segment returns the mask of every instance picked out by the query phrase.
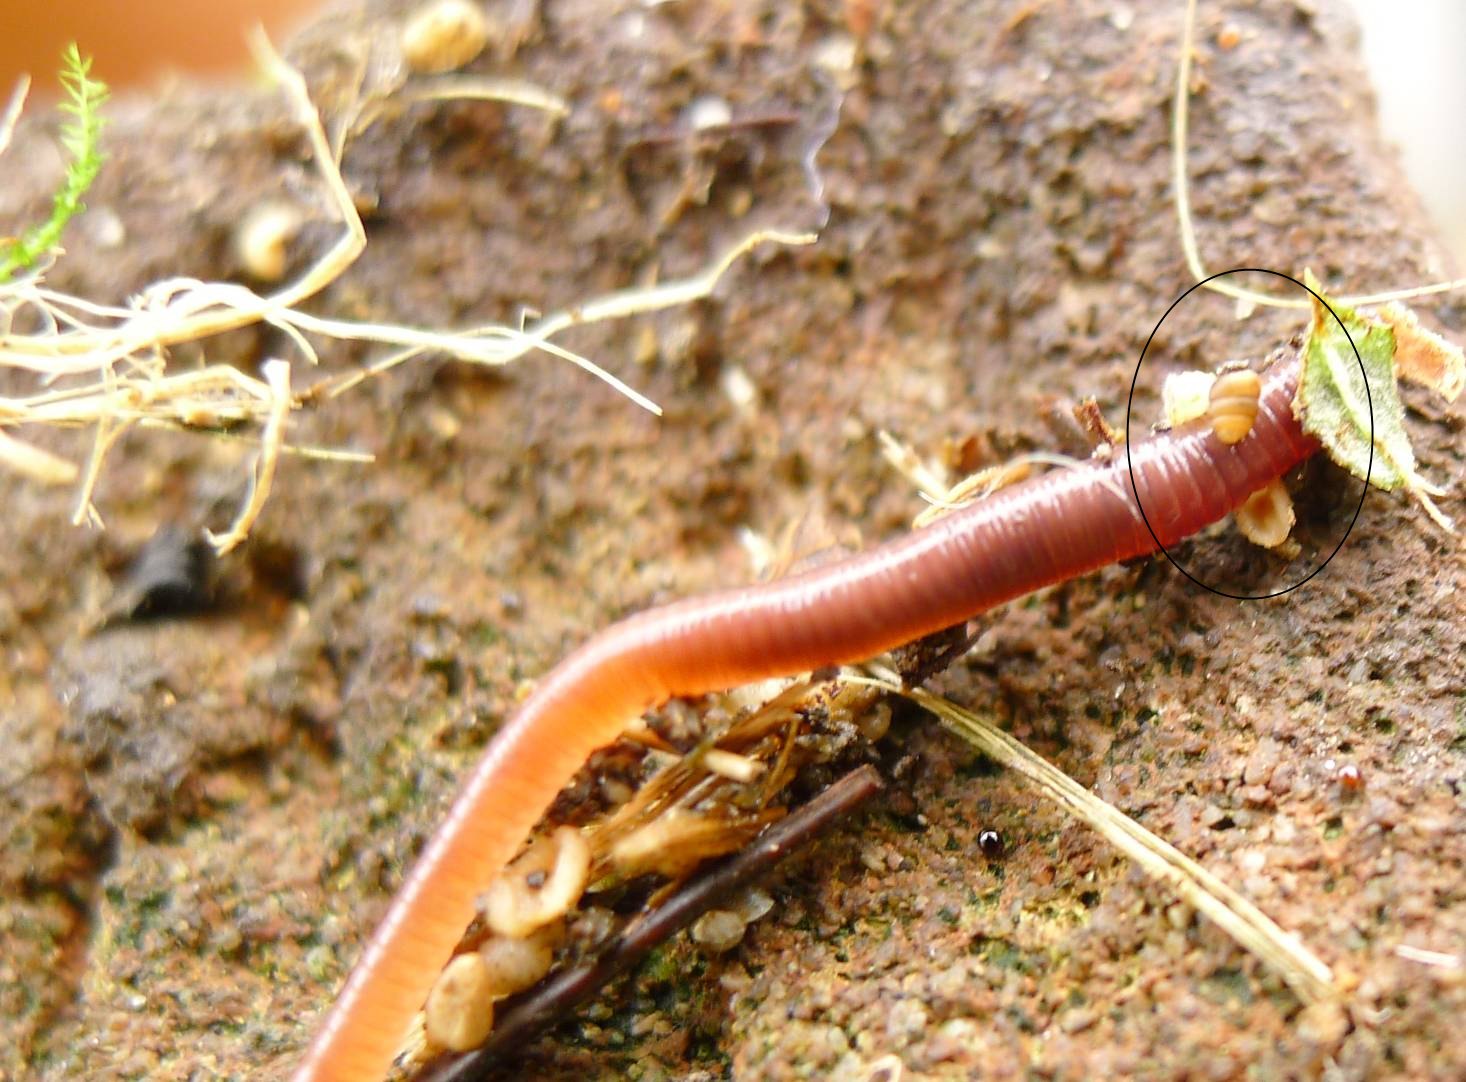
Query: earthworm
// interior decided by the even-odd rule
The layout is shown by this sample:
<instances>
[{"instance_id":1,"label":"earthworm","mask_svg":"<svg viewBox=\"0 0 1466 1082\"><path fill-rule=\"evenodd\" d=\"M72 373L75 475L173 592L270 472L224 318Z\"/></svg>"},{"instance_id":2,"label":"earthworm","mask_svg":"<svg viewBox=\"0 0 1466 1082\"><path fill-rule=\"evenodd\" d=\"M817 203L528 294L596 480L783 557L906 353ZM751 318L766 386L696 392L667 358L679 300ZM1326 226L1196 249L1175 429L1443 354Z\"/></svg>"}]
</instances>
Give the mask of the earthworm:
<instances>
[{"instance_id":1,"label":"earthworm","mask_svg":"<svg viewBox=\"0 0 1466 1082\"><path fill-rule=\"evenodd\" d=\"M1130 450L1016 484L884 545L786 579L675 602L628 618L592 638L551 671L492 740L371 939L308 1050L295 1082L362 1082L383 1077L425 996L475 914L475 897L506 867L554 797L595 750L613 741L642 713L674 696L706 694L746 683L864 659L969 619L998 604L1179 541L1221 518L1318 449L1292 412L1300 367L1296 355L1277 362L1265 373L1255 421L1245 440L1225 446L1204 419L1135 443Z\"/></svg>"}]
</instances>

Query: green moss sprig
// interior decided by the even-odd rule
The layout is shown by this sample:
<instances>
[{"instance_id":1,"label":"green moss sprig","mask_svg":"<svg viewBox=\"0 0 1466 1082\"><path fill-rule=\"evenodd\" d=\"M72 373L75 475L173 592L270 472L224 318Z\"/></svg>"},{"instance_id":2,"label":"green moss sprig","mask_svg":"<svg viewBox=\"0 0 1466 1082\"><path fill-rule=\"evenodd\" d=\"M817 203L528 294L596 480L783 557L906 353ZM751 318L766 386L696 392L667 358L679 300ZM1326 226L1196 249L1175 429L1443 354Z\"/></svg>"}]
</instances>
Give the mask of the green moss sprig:
<instances>
[{"instance_id":1,"label":"green moss sprig","mask_svg":"<svg viewBox=\"0 0 1466 1082\"><path fill-rule=\"evenodd\" d=\"M60 79L66 99L59 107L68 117L61 130L60 139L68 160L62 183L53 197L51 213L46 221L27 229L20 237L0 243L0 281L7 281L18 271L28 270L56 247L67 224L84 209L82 198L98 174L104 157L98 145L104 121L99 110L109 95L105 84L91 76L91 58L83 57L74 41L64 52Z\"/></svg>"}]
</instances>

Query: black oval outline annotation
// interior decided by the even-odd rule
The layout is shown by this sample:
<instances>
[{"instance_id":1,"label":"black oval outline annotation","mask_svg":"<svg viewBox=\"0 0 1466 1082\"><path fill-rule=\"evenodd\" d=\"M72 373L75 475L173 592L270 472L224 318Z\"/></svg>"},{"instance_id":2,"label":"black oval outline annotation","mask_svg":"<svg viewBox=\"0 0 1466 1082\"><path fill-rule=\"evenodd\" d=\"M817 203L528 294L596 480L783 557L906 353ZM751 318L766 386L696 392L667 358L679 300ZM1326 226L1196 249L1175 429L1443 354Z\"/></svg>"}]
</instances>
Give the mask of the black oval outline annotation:
<instances>
[{"instance_id":1,"label":"black oval outline annotation","mask_svg":"<svg viewBox=\"0 0 1466 1082\"><path fill-rule=\"evenodd\" d=\"M1287 594L1307 583L1327 566L1340 550L1352 531L1362 509L1368 491L1373 459L1374 419L1368 376L1357 346L1341 318L1320 295L1303 283L1287 274L1265 268L1239 267L1213 274L1192 285L1170 305L1155 326L1142 349L1132 380L1128 399L1125 429L1127 468L1140 514L1158 549L1174 567L1193 583L1217 595L1240 601L1262 600ZM1130 426L1134 395L1142 365L1155 336L1166 318L1190 294L1213 280L1237 273L1262 273L1285 279L1304 290L1329 311L1349 341L1354 352L1363 378L1370 419L1370 454L1359 502L1347 529L1331 553L1313 571L1293 585L1262 595L1244 595L1231 593L1211 586L1195 577L1178 562L1161 542L1145 513L1134 475L1131 447Z\"/></svg>"}]
</instances>

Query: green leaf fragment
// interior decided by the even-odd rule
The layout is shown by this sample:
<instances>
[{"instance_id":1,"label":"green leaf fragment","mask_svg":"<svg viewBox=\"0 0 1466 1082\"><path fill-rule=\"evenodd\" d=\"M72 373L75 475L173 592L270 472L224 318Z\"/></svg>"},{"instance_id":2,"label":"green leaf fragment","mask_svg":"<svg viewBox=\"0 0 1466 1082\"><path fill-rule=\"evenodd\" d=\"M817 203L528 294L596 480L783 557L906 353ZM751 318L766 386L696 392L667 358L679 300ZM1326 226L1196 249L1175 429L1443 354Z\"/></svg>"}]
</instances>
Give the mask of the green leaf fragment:
<instances>
[{"instance_id":1,"label":"green leaf fragment","mask_svg":"<svg viewBox=\"0 0 1466 1082\"><path fill-rule=\"evenodd\" d=\"M1385 491L1405 488L1441 527L1451 529L1450 521L1429 498L1444 492L1420 476L1405 425L1405 411L1398 392L1395 368L1396 337L1389 324L1329 300L1326 307L1315 300L1312 323L1303 352L1303 370L1293 408L1304 430L1319 439L1330 458L1354 475ZM1305 271L1305 283L1322 296L1321 285Z\"/></svg>"},{"instance_id":2,"label":"green leaf fragment","mask_svg":"<svg viewBox=\"0 0 1466 1082\"><path fill-rule=\"evenodd\" d=\"M1305 430L1319 438L1334 459L1357 477L1387 491L1400 487L1414 464L1413 452L1400 433L1404 413L1396 392L1393 371L1394 335L1389 329L1364 321L1351 309L1331 302L1331 310L1315 302L1313 320L1304 351L1304 370L1294 408ZM1379 453L1395 442L1393 453Z\"/></svg>"}]
</instances>

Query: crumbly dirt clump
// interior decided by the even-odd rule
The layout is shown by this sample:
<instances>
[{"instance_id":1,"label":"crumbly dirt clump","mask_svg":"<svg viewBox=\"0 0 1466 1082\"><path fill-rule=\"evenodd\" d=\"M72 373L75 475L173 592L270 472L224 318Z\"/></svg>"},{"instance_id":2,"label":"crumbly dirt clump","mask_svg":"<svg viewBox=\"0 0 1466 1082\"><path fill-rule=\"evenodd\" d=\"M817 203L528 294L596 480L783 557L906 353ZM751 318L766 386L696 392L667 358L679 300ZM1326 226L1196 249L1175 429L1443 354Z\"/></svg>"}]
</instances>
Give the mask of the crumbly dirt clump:
<instances>
[{"instance_id":1,"label":"crumbly dirt clump","mask_svg":"<svg viewBox=\"0 0 1466 1082\"><path fill-rule=\"evenodd\" d=\"M619 614L750 576L739 529L774 537L803 517L867 543L897 534L922 506L880 457L878 430L966 470L1059 442L1045 417L1088 394L1119 424L1142 343L1187 284L1169 188L1169 107L1181 23L1179 3L503 3L490 4L492 39L473 70L531 81L567 99L568 117L489 102L434 102L390 110L348 143L342 171L368 222L366 255L311 306L336 316L465 327L695 272L757 225L825 226L814 247L762 250L738 265L709 302L563 337L664 405L657 420L562 361L536 355L492 373L425 356L293 420L292 441L371 451L372 466L286 458L254 537L218 567L202 612L96 627L142 545L161 527L222 529L239 502L250 444L139 429L113 451L95 495L106 532L70 527L71 495L0 474L0 737L0 1075L57 1078L282 1077L464 772L528 680ZM1327 960L1351 991L1347 1017L1306 1013L1276 979L1114 852L912 715L890 737L913 764L878 808L798 861L776 886L777 909L723 956L678 943L526 1053L533 1078L863 1078L893 1055L911 1078L1296 1077L1451 1079L1464 1073L1466 738L1466 571L1458 546L1403 500L1372 493L1339 555L1301 591L1245 604L1202 591L1160 560L1110 569L989 616L979 650L938 682L948 696L996 711L1022 739L1235 885ZM1374 125L1353 26L1333 3L1261 0L1205 5L1197 44L1190 163L1204 261L1314 273L1339 292L1414 284L1439 274L1438 251ZM50 284L111 302L164 275L241 278L232 231L255 205L283 197L305 213L291 258L302 267L335 236L304 142L276 94L242 87L115 103L103 173ZM290 48L329 118L389 69L406 5L375 3L325 16ZM1268 354L1299 322L1197 300L1168 318L1150 356L1191 367ZM1336 469L1313 465L1299 481L1299 564L1323 558L1350 521L1359 493ZM4 221L43 209L59 169L44 118L25 123L5 159ZM1225 529L1191 541L1175 555L1222 586L1268 583L1283 572ZM1462 414L1408 397L1424 471L1460 484ZM250 369L291 345L255 327L176 352ZM1466 308L1448 297L1423 317L1459 334ZM1136 395L1142 429L1158 411L1158 367ZM838 106L838 126L818 151L819 199L803 162ZM323 346L323 369L348 371L366 351ZM1008 855L990 863L976 844L985 827L1002 833ZM75 454L86 436L44 432L36 440ZM4 394L34 388L3 373Z\"/></svg>"}]
</instances>

